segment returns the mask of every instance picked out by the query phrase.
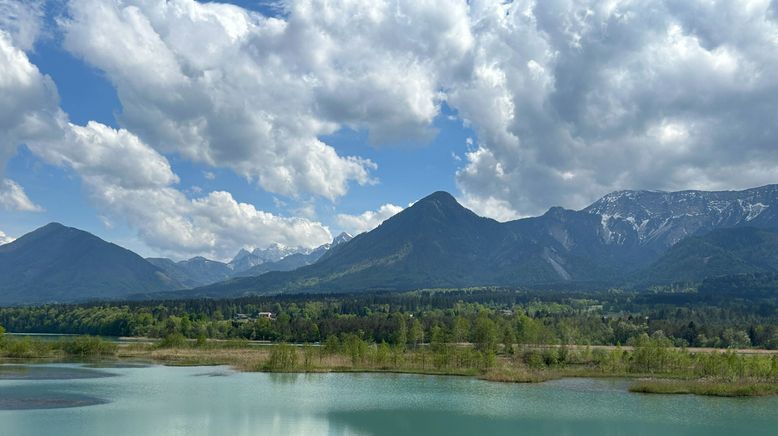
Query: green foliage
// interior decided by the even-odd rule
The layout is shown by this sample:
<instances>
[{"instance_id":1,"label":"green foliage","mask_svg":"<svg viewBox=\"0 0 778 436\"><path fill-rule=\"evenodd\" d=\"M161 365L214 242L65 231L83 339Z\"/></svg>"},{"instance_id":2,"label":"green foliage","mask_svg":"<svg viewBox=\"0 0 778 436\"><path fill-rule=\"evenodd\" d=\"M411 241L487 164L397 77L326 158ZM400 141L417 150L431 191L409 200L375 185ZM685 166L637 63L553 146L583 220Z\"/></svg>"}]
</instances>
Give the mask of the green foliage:
<instances>
[{"instance_id":1,"label":"green foliage","mask_svg":"<svg viewBox=\"0 0 778 436\"><path fill-rule=\"evenodd\" d=\"M482 311L476 320L474 330L474 345L477 350L484 353L495 353L497 346L497 330L494 321L490 319L487 312Z\"/></svg>"},{"instance_id":2,"label":"green foliage","mask_svg":"<svg viewBox=\"0 0 778 436\"><path fill-rule=\"evenodd\" d=\"M268 360L265 365L264 369L271 371L281 372L294 370L297 366L298 358L297 351L295 347L285 343L281 343L272 347L270 353Z\"/></svg>"},{"instance_id":3,"label":"green foliage","mask_svg":"<svg viewBox=\"0 0 778 436\"><path fill-rule=\"evenodd\" d=\"M303 367L305 371L310 371L312 368L314 363L314 359L316 352L315 348L309 344L305 344L303 347Z\"/></svg>"},{"instance_id":4,"label":"green foliage","mask_svg":"<svg viewBox=\"0 0 778 436\"><path fill-rule=\"evenodd\" d=\"M0 308L0 324L14 332L64 333L99 336L146 336L163 339L161 347L187 346L206 347L242 346L243 342L222 342L227 341L268 340L274 342L323 343L323 355L340 351L340 339L352 333L370 344L385 342L398 350L397 359L401 359L409 343L413 350L429 342L433 357L447 343L473 343L479 351L505 352L531 345L612 345L634 343L644 334L650 337L660 330L673 346L737 348L778 348L778 295L749 298L703 298L697 294L594 293L536 292L492 289L450 291L422 291L399 294L369 294L342 296L294 296L256 297L237 300L204 300ZM255 317L258 312L271 312L279 316L275 319ZM248 314L249 320L235 320L236 313Z\"/></svg>"},{"instance_id":5,"label":"green foliage","mask_svg":"<svg viewBox=\"0 0 778 436\"><path fill-rule=\"evenodd\" d=\"M401 313L397 312L393 316L394 325L393 342L395 345L404 349L405 345L408 340L408 335L406 323L404 316Z\"/></svg>"},{"instance_id":6,"label":"green foliage","mask_svg":"<svg viewBox=\"0 0 778 436\"><path fill-rule=\"evenodd\" d=\"M358 366L364 362L368 353L368 343L355 334L348 334L344 336L342 343L344 352L350 357L353 366Z\"/></svg>"},{"instance_id":7,"label":"green foliage","mask_svg":"<svg viewBox=\"0 0 778 436\"><path fill-rule=\"evenodd\" d=\"M97 357L115 355L117 348L116 344L100 339L102 338L91 336L80 336L70 339L64 339L60 341L58 345L67 355L84 358L91 357Z\"/></svg>"},{"instance_id":8,"label":"green foliage","mask_svg":"<svg viewBox=\"0 0 778 436\"><path fill-rule=\"evenodd\" d=\"M3 348L4 356L15 358L33 358L48 357L53 351L51 344L46 342L31 339L30 337L23 337L25 338L18 339L14 338L6 341Z\"/></svg>"},{"instance_id":9,"label":"green foliage","mask_svg":"<svg viewBox=\"0 0 778 436\"><path fill-rule=\"evenodd\" d=\"M190 346L187 340L181 333L171 333L166 336L160 341L156 344L158 348L182 348Z\"/></svg>"},{"instance_id":10,"label":"green foliage","mask_svg":"<svg viewBox=\"0 0 778 436\"><path fill-rule=\"evenodd\" d=\"M382 343L376 346L375 349L374 365L378 367L383 369L388 367L391 350L389 346L386 342L382 342Z\"/></svg>"},{"instance_id":11,"label":"green foliage","mask_svg":"<svg viewBox=\"0 0 778 436\"><path fill-rule=\"evenodd\" d=\"M323 346L324 353L330 355L338 353L340 350L340 341L336 335L329 335L326 340Z\"/></svg>"},{"instance_id":12,"label":"green foliage","mask_svg":"<svg viewBox=\"0 0 778 436\"><path fill-rule=\"evenodd\" d=\"M408 332L408 343L414 347L414 348L418 347L419 343L424 341L424 333L421 324L417 318L413 318L411 322L411 326Z\"/></svg>"},{"instance_id":13,"label":"green foliage","mask_svg":"<svg viewBox=\"0 0 778 436\"><path fill-rule=\"evenodd\" d=\"M545 363L542 352L538 350L531 350L524 353L523 358L524 362L531 368L535 369L539 369L545 367Z\"/></svg>"},{"instance_id":14,"label":"green foliage","mask_svg":"<svg viewBox=\"0 0 778 436\"><path fill-rule=\"evenodd\" d=\"M506 353L510 355L514 354L515 335L513 329L507 325L503 330L502 341L503 345L503 349Z\"/></svg>"}]
</instances>

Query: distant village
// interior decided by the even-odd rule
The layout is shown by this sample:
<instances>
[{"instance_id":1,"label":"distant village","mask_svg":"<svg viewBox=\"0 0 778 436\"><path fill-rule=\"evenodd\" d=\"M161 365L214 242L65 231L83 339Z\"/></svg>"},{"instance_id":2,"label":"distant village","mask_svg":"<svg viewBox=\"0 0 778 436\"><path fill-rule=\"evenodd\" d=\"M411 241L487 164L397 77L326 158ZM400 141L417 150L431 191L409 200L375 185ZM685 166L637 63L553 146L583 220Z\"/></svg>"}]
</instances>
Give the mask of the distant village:
<instances>
[{"instance_id":1,"label":"distant village","mask_svg":"<svg viewBox=\"0 0 778 436\"><path fill-rule=\"evenodd\" d=\"M271 320L271 321L276 319L275 314L271 312L259 312L254 316L242 313L236 313L233 318L233 321L241 323L244 322L255 321L263 318Z\"/></svg>"}]
</instances>

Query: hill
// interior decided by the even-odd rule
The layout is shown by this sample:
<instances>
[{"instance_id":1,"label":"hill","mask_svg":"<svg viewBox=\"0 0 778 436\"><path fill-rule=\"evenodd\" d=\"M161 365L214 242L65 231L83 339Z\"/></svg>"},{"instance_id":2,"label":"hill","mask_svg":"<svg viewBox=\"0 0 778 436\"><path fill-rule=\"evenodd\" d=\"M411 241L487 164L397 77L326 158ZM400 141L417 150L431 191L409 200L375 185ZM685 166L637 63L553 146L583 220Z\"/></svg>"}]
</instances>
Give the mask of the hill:
<instances>
[{"instance_id":1,"label":"hill","mask_svg":"<svg viewBox=\"0 0 778 436\"><path fill-rule=\"evenodd\" d=\"M761 229L750 227L740 227L738 228L716 229L702 236L686 238L669 249L666 254L645 270L638 273L637 282L645 284L667 284L679 282L699 283L708 278L733 275L760 273L778 273L778 229Z\"/></svg>"},{"instance_id":2,"label":"hill","mask_svg":"<svg viewBox=\"0 0 778 436\"><path fill-rule=\"evenodd\" d=\"M159 268L163 271L170 277L181 283L183 287L189 288L206 285L225 280L231 277L233 273L231 266L225 263L208 259L200 256L177 262L167 258L147 258L146 260Z\"/></svg>"},{"instance_id":3,"label":"hill","mask_svg":"<svg viewBox=\"0 0 778 436\"><path fill-rule=\"evenodd\" d=\"M105 241L89 233L55 223L51 223L25 235L10 243L0 246L0 304L30 304L50 302L66 302L121 298L134 293L145 292L157 292L182 288L181 284L136 254L119 246Z\"/></svg>"}]
</instances>

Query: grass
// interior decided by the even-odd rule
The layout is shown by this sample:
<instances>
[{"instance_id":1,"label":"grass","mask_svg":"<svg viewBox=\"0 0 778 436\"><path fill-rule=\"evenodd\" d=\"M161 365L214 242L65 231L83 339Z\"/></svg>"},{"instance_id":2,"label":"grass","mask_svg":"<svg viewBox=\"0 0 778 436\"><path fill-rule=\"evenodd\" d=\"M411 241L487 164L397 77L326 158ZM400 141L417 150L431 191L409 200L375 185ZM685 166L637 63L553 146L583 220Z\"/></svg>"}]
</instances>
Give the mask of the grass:
<instances>
[{"instance_id":1,"label":"grass","mask_svg":"<svg viewBox=\"0 0 778 436\"><path fill-rule=\"evenodd\" d=\"M535 383L567 377L584 377L591 378L614 377L637 379L630 388L630 392L650 394L687 394L736 397L778 395L778 383L755 377L696 377L681 373L644 374L626 371L624 367L608 369L585 360L556 365L529 366L526 355L518 353L514 356L503 354L488 360L480 359L464 348L455 349L442 364L432 353L421 348L400 353L379 354L375 347L362 350L363 354L329 353L322 347L278 345L252 346L244 341L206 341L197 344L177 341L155 345L144 343L114 344L95 338L82 337L53 342L43 342L28 339L8 341L0 349L0 361L32 361L113 360L156 362L168 365L191 366L228 365L241 371L260 372L296 372L403 373L476 377L487 381L518 383Z\"/></svg>"},{"instance_id":2,"label":"grass","mask_svg":"<svg viewBox=\"0 0 778 436\"><path fill-rule=\"evenodd\" d=\"M747 380L727 381L702 379L694 380L680 380L650 379L637 381L629 388L630 392L649 394L688 394L724 397L749 397L778 395L778 384L765 382L756 380L752 381Z\"/></svg>"}]
</instances>

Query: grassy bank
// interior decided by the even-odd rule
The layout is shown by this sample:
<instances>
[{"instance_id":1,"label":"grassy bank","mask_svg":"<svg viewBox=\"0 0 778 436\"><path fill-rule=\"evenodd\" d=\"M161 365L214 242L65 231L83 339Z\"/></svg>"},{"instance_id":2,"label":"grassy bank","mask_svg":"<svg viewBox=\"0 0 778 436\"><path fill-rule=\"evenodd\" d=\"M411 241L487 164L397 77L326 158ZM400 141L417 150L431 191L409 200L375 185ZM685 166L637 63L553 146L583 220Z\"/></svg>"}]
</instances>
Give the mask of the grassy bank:
<instances>
[{"instance_id":1,"label":"grassy bank","mask_svg":"<svg viewBox=\"0 0 778 436\"><path fill-rule=\"evenodd\" d=\"M187 341L179 337L169 337L154 344L142 343L114 344L95 337L76 337L53 341L43 341L30 338L6 338L0 346L0 362L39 361L105 360L109 359L156 362L171 365L228 365L242 371L283 372L378 372L468 376L499 382L532 383L567 377L615 377L636 379L630 391L640 393L687 394L724 396L751 396L778 395L778 356L742 354L721 350L697 352L668 347L657 341L647 341L629 349L615 348L611 350L593 349L586 347L548 347L522 346L492 350L453 344L441 344L410 347L398 347L385 344L371 344L354 336L347 336L340 340L331 340L321 346L276 344L256 346L244 341Z\"/></svg>"},{"instance_id":2,"label":"grassy bank","mask_svg":"<svg viewBox=\"0 0 778 436\"><path fill-rule=\"evenodd\" d=\"M746 397L778 395L778 383L768 383L758 380L742 380L728 381L700 379L696 380L676 380L650 379L648 380L639 380L632 385L629 390L636 393L657 394L687 394L728 397Z\"/></svg>"}]
</instances>

